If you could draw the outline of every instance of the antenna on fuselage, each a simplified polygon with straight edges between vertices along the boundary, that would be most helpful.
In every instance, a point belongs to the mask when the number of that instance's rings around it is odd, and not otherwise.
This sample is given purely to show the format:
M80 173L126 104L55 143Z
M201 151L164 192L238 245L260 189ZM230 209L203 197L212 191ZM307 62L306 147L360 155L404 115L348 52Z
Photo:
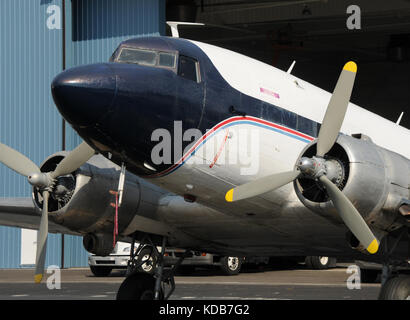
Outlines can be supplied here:
M294 60L291 65L287 71L288 75L289 74L291 73L296 62L295 60Z
M178 27L180 25L190 25L203 26L206 24L200 23L183 22L173 21L166 21L167 25L171 28L171 31L172 37L179 38L179 34Z
M396 125L400 125L402 119L404 114L404 112L402 112L399 117L396 123Z

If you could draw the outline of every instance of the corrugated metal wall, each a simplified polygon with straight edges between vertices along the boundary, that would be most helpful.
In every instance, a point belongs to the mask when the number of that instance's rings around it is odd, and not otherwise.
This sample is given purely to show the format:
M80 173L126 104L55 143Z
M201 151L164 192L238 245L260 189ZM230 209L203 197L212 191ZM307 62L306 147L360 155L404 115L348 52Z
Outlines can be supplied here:
M18 150L32 159L35 163L40 164L45 157L61 148L61 118L55 107L50 94L50 85L52 78L62 70L62 35L61 30L49 30L46 24L48 16L47 9L49 1L0 0L0 59L1 63L0 82L0 141ZM18 228L1 228L0 233L1 242L0 247L1 254L0 267L5 268L20 267L21 234ZM5 197L22 197L30 195L31 189L25 177L20 176L1 164L0 169L0 196ZM52 238L46 252L49 257L59 255ZM52 3L62 5L59 0Z
M64 258L64 267L68 268L71 267L79 267L88 265L88 261L87 261L89 253L84 249L82 242L82 237L67 235L65 235Z
M46 22L54 12L46 13L50 6L56 5L62 8L63 0L0 0L0 59L1 63L0 82L0 141L22 152L38 164L50 154L62 149L62 120L53 103L50 90L50 84L55 75L63 70L62 48L63 34L62 29L49 29ZM132 37L164 34L165 28L165 0L66 0L66 68L78 65L97 62L107 61L117 45L123 40ZM17 228L0 227L0 268L15 268L20 266L21 231ZM30 195L31 190L25 178L16 174L4 166L0 164L0 197L25 197ZM64 236L64 267L81 266L87 265L87 254L82 245L82 237ZM47 251L47 264L61 265L61 235L50 235ZM69 151L80 143L80 138L67 126L66 146Z
M55 107L50 94L50 83L54 76L62 70L62 42L61 31L49 30L46 25L47 14L45 5L38 1L14 0L1 0L0 5L0 39L1 43L0 58L1 63L0 82L0 106L1 110L0 125L0 140L18 150L38 164L48 155L61 148L61 118ZM25 177L21 177L4 166L0 166L0 195L4 197L23 196L29 196L30 188Z
M0 251L0 268L16 268L20 266L20 262L21 246L20 248L21 230L18 228L0 227L0 242L1 246Z

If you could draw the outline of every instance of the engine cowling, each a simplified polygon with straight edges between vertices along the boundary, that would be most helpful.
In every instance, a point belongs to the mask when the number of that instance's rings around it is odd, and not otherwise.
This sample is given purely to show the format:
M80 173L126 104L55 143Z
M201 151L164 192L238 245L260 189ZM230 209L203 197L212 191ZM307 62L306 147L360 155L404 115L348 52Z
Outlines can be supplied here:
M54 222L64 226L77 233L84 234L106 234L112 237L115 209L109 204L115 202L114 196L108 192L111 190L117 190L120 172L120 167L119 167L101 155L95 155L85 164L70 175L59 177L49 199L49 219ZM141 195L139 182L137 177L127 172L126 176L118 229L120 233L127 227L138 209ZM50 156L44 161L40 167L43 172L54 170L56 166L68 153L66 152L60 152ZM38 189L34 186L32 195L35 204L40 210L42 207L42 199L41 194ZM100 241L97 243L105 243L108 241ZM112 240L110 244L112 250Z
M399 212L399 208L410 198L410 164L409 160L398 154L380 147L373 143L370 138L364 135L340 135L336 143L331 150L327 153L326 158L331 165L332 174L335 178L334 182L352 202L372 229L381 234L394 230L402 226L404 222ZM297 195L306 207L336 223L343 223L329 199L323 186L314 180L307 178L299 178L294 183ZM316 155L316 144L311 144L303 151L301 157L310 157Z

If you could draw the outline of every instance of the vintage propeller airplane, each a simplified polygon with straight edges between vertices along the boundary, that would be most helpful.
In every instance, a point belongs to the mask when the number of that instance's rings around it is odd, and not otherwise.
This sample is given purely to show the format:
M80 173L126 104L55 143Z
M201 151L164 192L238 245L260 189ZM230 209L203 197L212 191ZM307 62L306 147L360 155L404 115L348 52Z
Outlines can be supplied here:
M397 276L395 267L407 263L409 250L410 176L410 151L406 146L410 138L408 130L349 102L358 66L350 60L344 66L332 95L286 72L234 52L207 44L174 37L151 37L123 41L108 62L77 67L61 72L52 83L53 98L61 114L85 141L71 152L53 154L39 167L23 155L0 143L0 162L27 178L33 189L34 205L13 203L13 199L1 199L0 212L12 214L0 219L1 224L37 228L38 210L42 210L38 236L35 281L42 281L49 217L54 231L83 235L85 248L92 253L108 255L112 248L112 231L115 223L109 190L116 190L120 176L124 184L122 202L118 219L119 240L132 242L138 240L150 244L158 265L155 276L136 272L130 274L122 284L117 297L141 299L168 298L175 287L173 277L175 269L164 270L162 256L167 245L195 251L205 251L226 255L247 256L251 255L288 256L324 255L366 259L384 263L384 277L380 297L406 299L410 294L409 276ZM238 161L245 153L252 161L245 164ZM171 291L165 294L164 283L171 283ZM162 252L157 252L156 245L162 245ZM19 216L25 216L24 224Z

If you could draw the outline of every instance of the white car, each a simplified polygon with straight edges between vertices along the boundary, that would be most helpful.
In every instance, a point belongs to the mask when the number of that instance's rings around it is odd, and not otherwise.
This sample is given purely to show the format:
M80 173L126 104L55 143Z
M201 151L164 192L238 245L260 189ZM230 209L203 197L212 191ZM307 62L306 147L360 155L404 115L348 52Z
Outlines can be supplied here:
M101 256L91 255L88 257L88 261L91 271L95 276L100 277L108 276L111 273L112 269L126 269L127 267L130 254L131 244L123 242L117 242L117 243L111 254L108 256Z
M100 277L104 277L109 275L113 269L127 269L130 256L131 244L124 242L117 242L117 243L111 254L107 256L90 255L88 259L89 266L91 271L95 276ZM155 272L153 267L156 263L156 258L155 253L152 253L150 247L144 246L140 251L137 257L136 265L138 266L138 270L144 272L151 273ZM134 253L139 248L139 244L137 241L134 246ZM159 251L162 249L158 246L157 249ZM144 263L141 261L148 261Z

